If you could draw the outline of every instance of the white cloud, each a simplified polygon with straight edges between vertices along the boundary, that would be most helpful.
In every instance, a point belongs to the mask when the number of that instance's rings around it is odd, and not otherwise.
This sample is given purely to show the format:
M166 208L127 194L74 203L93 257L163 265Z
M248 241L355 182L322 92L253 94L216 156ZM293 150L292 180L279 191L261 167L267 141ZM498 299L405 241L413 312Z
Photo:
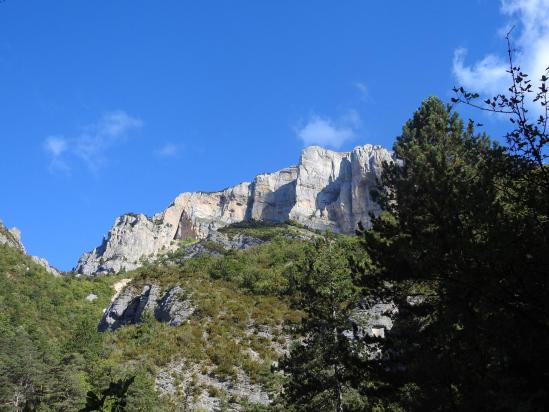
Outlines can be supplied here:
M521 66L522 71L528 73L533 81L537 82L549 64L549 0L501 0L501 12L510 18L508 24L500 30L500 34L508 32L511 26L516 25L512 33L513 47L517 50L514 54L515 63ZM505 72L509 66L505 56L500 57L490 54L472 65L465 65L466 49L459 49L455 51L453 63L453 71L459 85L470 90L492 94L506 90L509 85L508 74Z
M155 151L156 156L167 158L172 157L176 157L179 155L181 147L178 145L171 143L167 143Z
M465 57L467 53L467 49L461 48L454 51L453 66L453 70L459 84L476 91L482 91L492 94L496 94L502 90L509 74L505 72L507 68L504 62L496 56L492 55L488 55L472 66L465 66Z
M335 122L329 118L321 117L317 115L312 115L306 124L296 131L298 138L303 141L305 146L314 145L327 146L337 148L341 147L343 143L356 138L356 130L360 125L361 122L360 117L356 111L352 110L342 116L339 121Z
M67 141L64 137L60 136L50 136L45 139L43 147L46 152L50 157L50 162L49 167L50 171L55 172L61 172L66 174L70 173L70 168L64 159L63 155L66 151L68 147Z
M65 138L60 136L50 136L45 139L44 148L51 156L56 157L60 156L64 152L66 151L67 147L67 142Z
M109 148L124 141L127 137L130 131L140 128L144 124L141 120L130 116L126 113L122 111L117 111L104 114L96 123L85 126L81 134L73 138L68 138L56 136L51 136L45 139L44 148L48 154L52 157L51 161L50 168L55 170L62 169L65 171L70 170L69 161L73 158L78 158L86 163L89 169L96 172L103 164L107 157L107 152Z
M98 134L106 137L117 138L125 135L129 130L142 127L143 123L140 119L134 118L122 111L113 112L105 114L98 124Z

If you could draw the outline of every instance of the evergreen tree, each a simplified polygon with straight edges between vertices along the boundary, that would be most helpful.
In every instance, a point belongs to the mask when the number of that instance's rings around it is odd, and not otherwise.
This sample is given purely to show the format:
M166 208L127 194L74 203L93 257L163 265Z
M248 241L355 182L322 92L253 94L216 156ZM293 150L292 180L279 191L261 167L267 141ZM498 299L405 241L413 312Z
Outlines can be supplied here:
M353 381L357 367L364 363L359 356L359 352L348 335L351 328L349 316L359 299L358 290L353 281L349 263L353 248L352 241L329 237L317 239L308 252L299 278L294 279L298 306L307 313L300 331L304 337L302 342L295 346L288 357L281 362L281 368L290 376L284 394L285 405L288 410L311 411L330 411L359 410L362 402Z
M363 284L393 299L402 310L393 337L384 341L384 353L394 355L384 360L388 372L383 378L391 383L389 396L402 402L402 392L414 387L413 398L406 408L421 410L501 410L520 408L531 411L547 403L547 362L543 353L549 342L547 323L547 242L544 237L547 229L546 215L537 213L546 206L536 208L537 214L528 214L525 206L507 195L519 192L525 169L523 160L509 155L502 147L491 145L487 137L474 135L472 122L466 128L457 115L436 98L428 98L406 124L394 147L398 161L388 166L383 181L386 188L384 202L387 212L375 221L373 230L364 232L364 245L378 270L364 273ZM415 296L419 298L410 306L410 299ZM533 215L543 218L534 222Z

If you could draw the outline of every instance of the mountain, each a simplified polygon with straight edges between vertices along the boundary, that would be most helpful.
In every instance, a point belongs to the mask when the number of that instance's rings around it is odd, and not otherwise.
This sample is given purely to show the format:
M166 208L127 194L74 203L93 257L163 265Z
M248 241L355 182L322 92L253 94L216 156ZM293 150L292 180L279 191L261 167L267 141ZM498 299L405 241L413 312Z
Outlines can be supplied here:
M347 152L336 152L316 146L307 147L302 151L298 165L289 167L276 172L257 175L251 183L244 182L218 192L197 192L180 194L166 210L151 217L140 214L129 213L117 218L113 226L100 245L90 252L82 255L74 269L79 274L85 275L115 273L140 267L148 258L180 248L180 242L190 239L205 239L218 229L230 224L250 220L279 223L292 220L311 229L348 234L353 233L360 221L367 227L370 222L370 213L379 214L379 205L372 199L371 191L375 189L384 162L392 162L391 152L380 146L364 145Z
M359 221L369 224L368 212L379 213L379 206L370 198L384 161L392 161L390 151L368 144L342 154L317 147L303 149L299 164L274 173L257 175L254 180L215 193L183 193L164 211L152 217L132 213L119 217L101 246L82 258L77 268L82 275L113 273L109 276L50 276L47 264L26 254L18 230L0 227L0 264L0 400L2 404L35 410L42 407L54 410L97 410L98 403L124 402L128 410L223 410L246 411L275 410L286 378L276 366L302 338L298 330L304 313L296 304L295 284L321 230L350 233ZM353 327L368 334L382 334L391 327L388 310L378 305L375 314L366 306L351 319ZM359 241L358 237L336 236L352 251Z
M100 247L82 257L77 267L78 273L87 275L108 273L112 276L50 276L52 268L44 260L26 255L18 229L0 228L0 314L0 404L24 406L30 410L46 407L55 410L90 410L95 403L125 402L127 410L222 410L251 411L268 410L278 402L286 376L275 367L301 337L297 331L304 313L297 307L294 283L322 230L351 234L359 221L369 224L369 213L379 213L379 207L371 198L384 161L392 161L391 153L381 147L365 145L348 152L336 152L316 147L303 149L298 165L255 177L251 183L245 182L219 192L181 193L165 211L150 218L142 214L127 214L118 218ZM370 308L361 309L352 320L353 326L367 334L385 332L385 308L377 308L376 317L369 325ZM339 236L351 249L359 243L357 237ZM113 388L123 389L123 393L110 393Z

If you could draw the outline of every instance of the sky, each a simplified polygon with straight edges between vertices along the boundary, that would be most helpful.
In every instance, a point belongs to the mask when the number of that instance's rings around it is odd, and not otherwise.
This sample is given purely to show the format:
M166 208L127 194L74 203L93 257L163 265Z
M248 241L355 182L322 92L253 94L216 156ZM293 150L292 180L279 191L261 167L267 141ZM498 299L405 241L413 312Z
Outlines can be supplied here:
M258 173L274 171L298 162L300 149L313 143L340 151L368 143L391 147L401 128L423 99L434 94L449 102L455 84L490 93L504 85L506 46L502 35L514 25L513 40L525 69L537 74L549 60L549 0L418 0L382 1L351 0L203 1L169 0L158 2L135 0L6 0L0 1L0 217L7 226L21 228L28 253L45 257L62 271L71 269L82 253L98 246L117 215L136 211L151 215L164 209L183 191L214 191L251 179ZM466 116L482 121L485 131L499 140L508 125L496 117L458 108Z

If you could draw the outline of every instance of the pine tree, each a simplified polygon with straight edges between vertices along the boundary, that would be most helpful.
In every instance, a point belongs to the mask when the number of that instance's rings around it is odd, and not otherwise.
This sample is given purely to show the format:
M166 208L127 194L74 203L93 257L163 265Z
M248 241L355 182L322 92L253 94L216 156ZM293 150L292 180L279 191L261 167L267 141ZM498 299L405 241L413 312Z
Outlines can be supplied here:
M351 277L350 262L354 242L329 236L324 238L317 239L308 252L302 268L300 278L294 280L298 296L297 304L307 314L300 331L304 339L291 350L290 356L281 362L281 367L289 376L289 380L285 387L284 396L286 410L313 411L328 411L359 410L363 401L353 384L355 369L363 363L348 334L351 328L349 316L359 299L358 290Z
M394 147L398 161L388 166L383 182L386 186L384 201L387 212L375 221L373 230L364 232L364 247L378 269L363 274L364 285L392 298L401 309L400 325L392 338L385 341L385 353L397 354L385 363L392 392L387 395L403 404L402 392L415 387L413 398L406 409L427 410L501 410L518 406L530 410L547 403L547 362L542 354L549 341L547 326L547 243L543 238L548 220L534 221L524 207L506 194L520 191L520 179L523 162L482 136L474 135L472 122L466 127L456 114L436 98L428 98L406 124ZM420 298L420 304L410 305L409 300L414 294Z

